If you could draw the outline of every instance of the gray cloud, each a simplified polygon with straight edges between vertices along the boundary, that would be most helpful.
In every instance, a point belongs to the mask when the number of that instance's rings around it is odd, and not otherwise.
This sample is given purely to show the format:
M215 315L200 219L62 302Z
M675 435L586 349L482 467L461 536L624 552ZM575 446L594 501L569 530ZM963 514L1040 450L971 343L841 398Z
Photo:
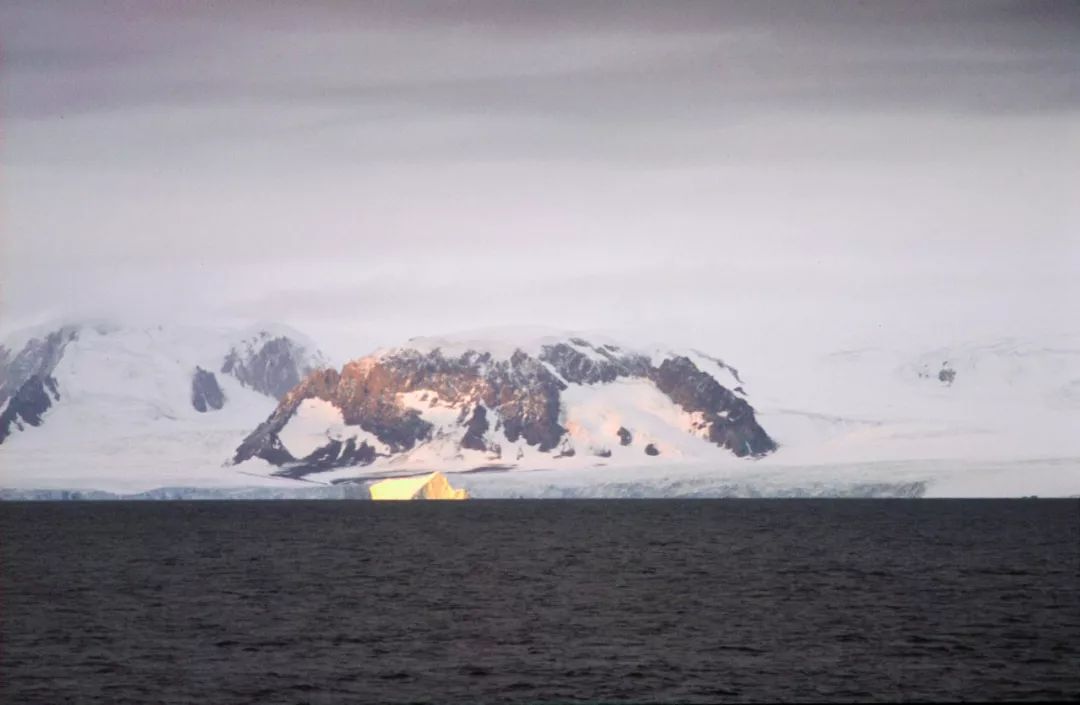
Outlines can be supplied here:
M12 118L154 105L195 106L224 102L268 104L283 102L326 108L394 112L419 107L441 110L560 115L570 118L695 119L797 107L880 109L884 108L1029 111L1075 107L1080 101L1080 13L1074 3L840 3L836 2L572 3L267 3L100 3L16 4L5 9L8 84L18 98L7 105Z
M1080 179L1080 5L1064 2L530 2L206 3L11 1L0 7L5 221L0 233L3 315L9 321L86 307L286 318L302 329L307 321L331 335L359 321L412 333L503 322L632 327L636 319L674 335L716 321L706 336L768 319L770 326L834 331L916 319L934 326L998 328L1067 325L1043 302L1077 295L1080 220L1071 186Z

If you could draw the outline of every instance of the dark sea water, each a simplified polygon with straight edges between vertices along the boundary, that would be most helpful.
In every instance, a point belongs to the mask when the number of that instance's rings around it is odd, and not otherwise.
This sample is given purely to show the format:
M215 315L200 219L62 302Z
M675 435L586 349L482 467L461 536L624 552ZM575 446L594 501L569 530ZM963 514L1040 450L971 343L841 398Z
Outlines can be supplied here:
M669 702L1080 698L1080 505L1075 501L813 500L479 501L456 503L286 502L33 503L0 505L0 701L4 703L177 703L526 702L594 701Z

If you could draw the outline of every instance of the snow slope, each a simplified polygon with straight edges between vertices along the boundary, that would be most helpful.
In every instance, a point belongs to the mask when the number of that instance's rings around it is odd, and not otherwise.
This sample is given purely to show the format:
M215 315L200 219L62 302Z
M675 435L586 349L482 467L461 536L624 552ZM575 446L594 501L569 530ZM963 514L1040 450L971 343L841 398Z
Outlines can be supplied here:
M305 399L300 405L291 421L279 435L284 448L296 457L304 457L324 446L330 441L344 441L351 438L359 442L366 442L380 452L388 452L388 448L373 434L357 426L345 424L341 411L331 403L321 399Z
M693 435L694 416L653 394L637 379L597 387L570 385L560 419L579 454L555 460L523 449L510 472L468 472L469 468L498 462L473 451L457 451L453 437L360 472L344 469L312 476L313 480L332 481L364 474L381 476L439 468L448 471L475 496L846 496L1080 496L1080 335L1063 335L1038 341L1006 339L957 344L929 350L872 348L842 351L803 361L789 352L749 360L751 399L763 428L780 444L776 452L751 461L710 453L714 449ZM662 463L645 463L640 451L611 443L612 429L622 425L641 429L636 437L662 448ZM722 366L714 374L729 374L728 383L741 385L744 375ZM459 416L456 408L440 413L443 424ZM597 458L598 450L611 451L610 458Z
M657 467L701 462L726 463L739 457L767 455L775 446L757 425L737 372L717 359L694 352L653 351L645 354L593 336L546 335L521 338L485 340L473 336L415 339L402 347L386 348L295 388L267 421L254 430L236 452L237 467L326 482L418 474L434 471L580 469L646 465Z
M9 436L0 448L0 488L87 489L133 492L168 486L284 485L289 481L243 476L221 466L245 431L273 411L277 400L247 388L229 374L215 374L226 401L222 409L201 413L192 406L192 373L197 367L218 372L226 353L263 330L161 326L131 327L100 323L80 326L77 337L67 344L53 374L61 396L48 411L40 427L26 426Z
M425 395L417 393L402 395L404 404L415 404L422 418L436 426L432 439L411 450L378 460L367 466L353 466L306 475L306 479L318 482L332 482L346 479L396 476L437 470L462 473L479 469L520 471L569 470L593 479L598 471L612 472L621 467L644 467L660 473L666 468L707 463L715 467L733 467L743 461L706 440L694 427L696 419L644 380L619 380L605 385L568 385L559 418L567 433L558 449L544 453L522 440L511 443L496 430L497 412L487 412L494 421L484 441L501 446L501 455L460 447L465 430L459 422L467 405L454 405L416 401ZM297 415L286 426L282 440L299 436L310 421L306 415ZM619 443L617 431L620 427L632 429L632 441L626 445ZM339 437L334 431L315 433L323 439ZM644 450L651 445L659 454L651 459ZM275 472L274 467L260 464L258 468ZM333 418L340 419L340 411L333 409Z
M163 487L221 489L262 486L280 496L295 496L340 480L410 477L438 470L475 497L712 496L1080 496L1080 335L1066 335L1034 341L1010 339L971 342L930 349L851 349L804 360L790 350L767 351L739 360L739 371L699 351L685 353L726 387L748 393L761 425L779 445L778 451L757 459L735 458L701 437L698 418L642 379L622 378L603 385L568 384L562 395L558 421L567 431L563 445L545 454L525 443L502 440L501 454L461 447L464 404L418 387L397 399L433 426L432 440L368 466L337 468L307 476L304 482L273 476L280 468L258 459L234 467L225 465L241 440L274 411L277 401L220 372L222 356L232 349L255 351L246 342L269 328L124 326L101 322L82 325L53 372L62 398L46 412L43 426L23 428L0 445L0 489L99 490L130 494ZM369 444L380 454L390 450L372 433L343 421L341 410L325 400L308 399L281 432L281 443L297 458L335 440ZM566 336L542 330L529 339L516 331L511 340L478 336L414 339L407 346L450 353L483 346L507 357L520 347L535 351ZM214 372L227 402L220 410L200 414L191 405L191 373L197 366ZM497 414L491 409L491 427L483 437L488 448L499 440ZM13 351L45 328L4 339ZM634 428L633 441L625 446L617 440L619 427ZM644 352L656 364L671 352L659 348ZM370 359L375 360L402 348L387 348ZM655 458L643 453L650 444L660 452ZM614 344L587 333L592 344ZM271 335L297 335L281 328Z
M780 444L782 450L769 459L769 463L803 464L925 460L1010 461L1044 458L1080 458L1080 335L1064 335L1038 342L1007 339L955 345L926 351L867 349L840 351L802 364L769 364L770 373L755 378L755 403L763 424Z

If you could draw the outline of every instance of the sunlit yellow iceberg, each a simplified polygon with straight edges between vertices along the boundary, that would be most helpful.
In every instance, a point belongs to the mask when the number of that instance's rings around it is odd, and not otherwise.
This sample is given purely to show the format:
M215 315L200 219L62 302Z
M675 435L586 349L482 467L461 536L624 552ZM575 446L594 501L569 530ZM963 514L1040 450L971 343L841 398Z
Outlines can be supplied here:
M372 500L461 500L469 498L466 490L453 488L443 474L439 472L433 472L428 475L388 479L372 484L369 489Z

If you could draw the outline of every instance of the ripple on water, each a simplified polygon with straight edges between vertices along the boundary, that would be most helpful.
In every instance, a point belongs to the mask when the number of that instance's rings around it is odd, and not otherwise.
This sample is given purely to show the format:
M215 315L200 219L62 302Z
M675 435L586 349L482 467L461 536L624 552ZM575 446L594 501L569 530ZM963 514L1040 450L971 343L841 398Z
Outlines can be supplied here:
M1080 688L1079 510L1076 502L1036 501L681 500L677 501L483 502L389 506L362 502L0 504L0 595L0 701L13 703L450 702L534 702L572 699L666 702L1077 698Z

